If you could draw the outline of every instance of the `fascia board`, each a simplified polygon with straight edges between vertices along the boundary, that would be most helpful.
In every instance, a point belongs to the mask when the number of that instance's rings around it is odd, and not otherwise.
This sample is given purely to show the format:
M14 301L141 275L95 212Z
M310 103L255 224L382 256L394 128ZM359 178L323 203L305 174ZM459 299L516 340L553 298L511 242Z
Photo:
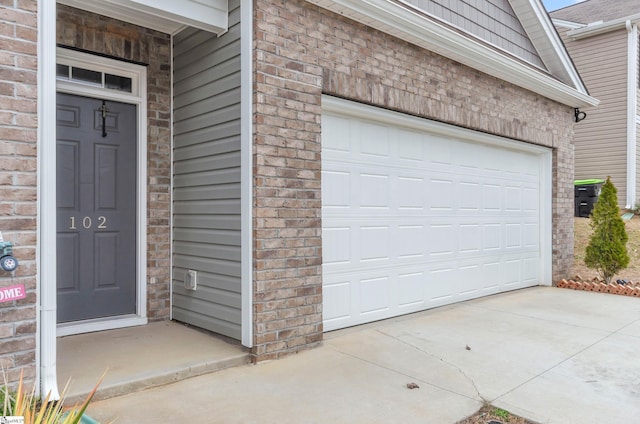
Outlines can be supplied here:
M552 19L553 24L560 27L572 29L572 30L582 28L586 26L585 24L564 20L553 18Z
M566 49L544 7L539 0L509 0L515 12L528 34L532 42L538 51L543 61L552 75L563 76L563 81L570 82L579 91L586 93L588 92L581 79Z
M629 22L633 25L640 22L640 14L636 14L625 17L602 23L587 25L570 31L566 34L576 40L593 36L616 30L621 29L626 27L627 22Z
M394 2L387 0L306 0L312 3L388 33L463 64L569 106L576 107L595 106L600 102L586 93L562 82L543 72L498 52L435 21L428 19Z

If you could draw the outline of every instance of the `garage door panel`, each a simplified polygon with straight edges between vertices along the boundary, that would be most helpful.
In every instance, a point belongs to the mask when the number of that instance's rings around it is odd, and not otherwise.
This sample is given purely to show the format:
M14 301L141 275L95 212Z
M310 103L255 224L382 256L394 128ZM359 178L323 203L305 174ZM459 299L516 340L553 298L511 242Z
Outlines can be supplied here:
M350 157L353 151L352 144L353 137L350 133L352 126L351 120L333 115L331 118L323 117L322 122L322 149L326 152L331 151L334 156L346 158Z
M458 230L459 236L459 248L458 252L461 254L468 253L478 253L481 249L481 237L482 233L481 229L481 225L477 224L470 223L466 224L460 225Z
M458 296L465 297L478 292L482 286L478 284L478 276L481 275L481 264L474 263L476 264L469 264L458 266L456 278L456 291Z
M539 284L542 278L541 243L541 187L542 154L514 150L491 144L476 143L401 127L395 122L376 122L353 116L334 116L336 112L323 116L322 152L323 244L323 288L325 331L421 310L512 289Z
M482 239L483 245L483 250L488 253L492 253L491 251L497 250L501 248L502 232L502 224L498 223L491 222L483 225L483 235Z
M390 204L390 177L387 175L368 173L360 173L359 178L360 187L359 188L360 202L359 204L360 208L389 208Z
M423 258L426 256L427 238L426 226L424 225L407 223L407 225L398 225L397 229L394 233L395 236L392 241L391 245L396 247L396 252L398 260L406 259Z
M397 279L398 285L396 292L398 296L397 304L400 309L414 308L424 305L425 301L425 295L426 277L424 272L413 272L409 273L399 274Z
M398 138L402 139L403 143L397 143L398 149L398 158L410 162L419 162L424 160L425 144L424 139L424 135L422 134L411 131L398 131Z
M523 259L523 283L535 283L538 277L540 264L538 257L527 258Z
M524 235L523 246L526 248L539 249L539 240L540 228L538 223L524 223Z
M454 189L454 181L450 179L435 178L430 180L430 183L428 189L430 203L428 208L432 211L447 212L453 211L453 199L455 198Z
M505 202L506 200L505 208L507 211L522 212L522 203L523 197L522 190L520 186L508 186L505 190Z
M362 315L385 312L390 309L391 291L389 276L378 276L376 277L363 279L359 280L357 284L359 304L359 314Z
M364 226L359 228L359 240L360 244L359 255L359 262L368 264L373 261L379 262L382 261L389 261L390 257L389 249L390 245L390 230L389 226Z
M517 249L522 247L522 223L507 223L505 226L505 233L506 237L505 242L505 249Z
M421 177L413 177L405 175L406 176L399 176L392 182L395 182L392 192L395 196L395 203L400 211L417 210L423 210L427 207L425 206L427 189L425 179Z
M482 194L481 185L477 183L469 181L459 181L457 189L457 193L459 207L461 211L465 211L478 212L482 207Z
M522 259L520 258L505 260L505 286L513 285L517 285L521 284L522 280Z
M523 187L523 208L525 212L530 212L537 213L539 205L539 191L537 188L527 187Z
M499 184L491 182L483 184L482 190L483 208L484 213L493 213L501 211L503 209L502 200L503 199L502 192L502 188Z
M483 262L482 271L480 275L481 279L480 284L484 291L498 291L500 286L502 282L501 269L502 268L498 257L494 261L487 259Z
M378 156L387 159L390 155L390 127L365 122L357 127L358 146L354 146L354 154L359 148L359 152L364 156Z
M342 263L346 264L350 263L352 259L351 250L351 244L352 236L350 227L324 227L322 231L323 244L326 248L323 254L323 261L325 265L329 266L329 265Z
M427 280L427 286L426 299L433 305L434 303L438 305L452 303L454 298L454 288L455 264L439 264L429 268L429 274Z
M337 207L346 208L350 207L350 191L344 189L351 186L351 176L350 172L338 171L323 171L323 180L322 182L325 187L326 196L323 196L322 200L325 207Z
M351 317L352 305L351 294L352 286L351 281L347 280L334 281L330 278L326 278L323 285L323 314L325 322L337 322L341 320L347 320Z
M456 249L456 244L455 227L451 224L433 224L429 226L428 238L429 254L435 261L445 256L453 256Z

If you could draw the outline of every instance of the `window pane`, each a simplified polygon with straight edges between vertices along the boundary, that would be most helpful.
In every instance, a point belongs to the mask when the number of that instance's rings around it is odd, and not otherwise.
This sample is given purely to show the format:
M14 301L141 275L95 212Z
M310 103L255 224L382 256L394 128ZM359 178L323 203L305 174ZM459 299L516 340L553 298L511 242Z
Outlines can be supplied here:
M102 86L102 73L90 70L79 68L74 67L72 70L72 79L85 82L96 84Z
M56 74L58 77L62 77L68 79L69 77L69 67L70 66L66 65L57 64L56 67Z
M113 89L126 92L132 92L132 79L130 78L109 74L105 74L105 84L106 88Z

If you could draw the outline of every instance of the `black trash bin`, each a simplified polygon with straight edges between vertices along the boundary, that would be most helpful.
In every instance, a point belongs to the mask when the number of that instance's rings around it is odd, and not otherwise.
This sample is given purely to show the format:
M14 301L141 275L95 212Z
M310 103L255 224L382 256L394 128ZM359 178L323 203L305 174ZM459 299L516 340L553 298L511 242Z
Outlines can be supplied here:
M600 194L601 188L605 181L600 179L589 179L587 180L578 180L574 181L575 209L575 217L589 217Z

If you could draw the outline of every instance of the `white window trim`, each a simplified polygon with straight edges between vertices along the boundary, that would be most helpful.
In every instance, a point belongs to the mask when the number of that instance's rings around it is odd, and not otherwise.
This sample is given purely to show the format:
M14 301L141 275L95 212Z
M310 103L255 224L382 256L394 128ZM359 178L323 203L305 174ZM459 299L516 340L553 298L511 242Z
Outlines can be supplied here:
M137 227L136 242L137 269L136 282L136 314L88 320L61 324L57 324L57 335L62 336L139 325L147 324L146 309L146 279L147 248L146 244L147 214L147 116L146 87L147 75L145 66L116 60L62 48L57 48L57 62L60 63L132 78L132 93L103 88L63 79L57 79L57 91L59 92L132 104L137 107L137 180L136 184L137 194L136 223ZM45 213L55 213L55 205ZM45 159L51 162L55 162L55 156ZM55 180L43 184L55 184Z

